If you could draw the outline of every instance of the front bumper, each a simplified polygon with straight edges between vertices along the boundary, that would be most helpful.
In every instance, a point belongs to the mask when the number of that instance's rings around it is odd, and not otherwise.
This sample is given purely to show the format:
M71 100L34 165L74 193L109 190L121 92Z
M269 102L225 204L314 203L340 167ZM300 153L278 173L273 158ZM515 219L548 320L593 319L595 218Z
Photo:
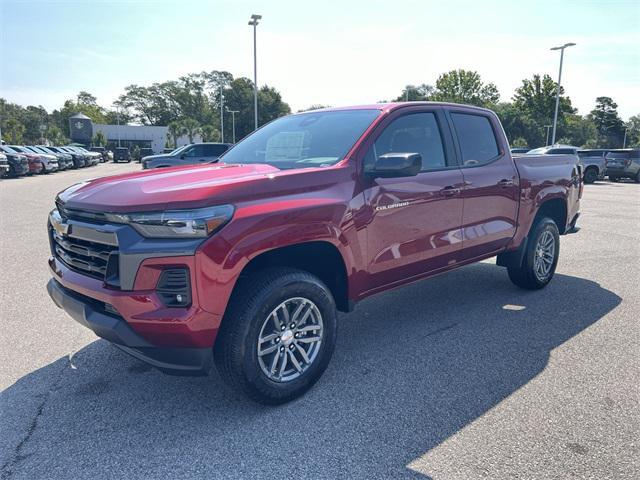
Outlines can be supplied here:
M54 278L50 280L47 286L48 293L56 305L67 312L75 321L90 329L98 336L112 343L127 353L141 360L166 373L177 375L199 376L208 374L212 364L212 347L201 348L185 347L166 347L154 345L138 333L126 322L124 318L106 309L106 303L66 288Z

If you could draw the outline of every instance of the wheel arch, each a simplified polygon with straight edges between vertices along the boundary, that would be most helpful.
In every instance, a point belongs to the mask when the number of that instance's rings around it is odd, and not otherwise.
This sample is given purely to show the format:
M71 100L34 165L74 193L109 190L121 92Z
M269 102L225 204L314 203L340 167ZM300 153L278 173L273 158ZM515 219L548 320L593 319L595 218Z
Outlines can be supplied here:
M318 277L330 290L334 298L338 310L345 312L352 310L352 303L349 299L347 267L344 259L338 248L331 242L324 240L319 240L291 244L286 246L278 247L262 252L249 260L240 273L241 276L249 275L254 272L271 267L287 267L299 269L310 273Z

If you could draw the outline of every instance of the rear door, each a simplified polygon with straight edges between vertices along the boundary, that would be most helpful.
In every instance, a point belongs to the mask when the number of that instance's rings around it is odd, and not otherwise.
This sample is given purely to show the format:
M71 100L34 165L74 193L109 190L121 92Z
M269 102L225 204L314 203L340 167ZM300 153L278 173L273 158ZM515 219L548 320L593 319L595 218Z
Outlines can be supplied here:
M461 243L462 200L460 195L463 177L455 161L452 141L444 113L440 107L411 107L393 113L372 136L372 140L364 157L365 183L364 195L366 203L371 212L371 217L366 227L368 270L370 275L369 290L374 289L449 266L456 262ZM394 178L371 178L366 175L367 167L373 164L376 157L390 152L405 153L421 153L423 163L422 170L417 176Z
M451 108L448 113L456 143L464 185L462 196L463 200L462 229L462 260L468 260L497 251L505 247L515 234L519 200L519 177L497 118L489 113Z

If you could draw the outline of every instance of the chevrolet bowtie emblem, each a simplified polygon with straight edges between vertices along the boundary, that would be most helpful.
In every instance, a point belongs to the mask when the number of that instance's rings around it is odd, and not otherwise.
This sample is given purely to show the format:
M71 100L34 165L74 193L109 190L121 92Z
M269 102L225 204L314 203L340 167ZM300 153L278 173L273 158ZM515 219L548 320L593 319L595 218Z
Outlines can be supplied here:
M60 235L65 236L63 235L68 235L70 231L70 226L68 223L56 222L52 222L52 225L56 232Z

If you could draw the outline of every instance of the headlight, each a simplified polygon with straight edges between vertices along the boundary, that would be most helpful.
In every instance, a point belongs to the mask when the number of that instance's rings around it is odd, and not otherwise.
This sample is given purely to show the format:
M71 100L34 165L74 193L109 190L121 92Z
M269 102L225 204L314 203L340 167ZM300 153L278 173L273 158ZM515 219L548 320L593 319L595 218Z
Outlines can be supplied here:
M233 216L234 208L231 204L190 210L178 210L159 212L148 212L124 214L105 214L108 220L117 223L125 223L130 225L138 231L141 235L151 238L204 238L223 227Z

